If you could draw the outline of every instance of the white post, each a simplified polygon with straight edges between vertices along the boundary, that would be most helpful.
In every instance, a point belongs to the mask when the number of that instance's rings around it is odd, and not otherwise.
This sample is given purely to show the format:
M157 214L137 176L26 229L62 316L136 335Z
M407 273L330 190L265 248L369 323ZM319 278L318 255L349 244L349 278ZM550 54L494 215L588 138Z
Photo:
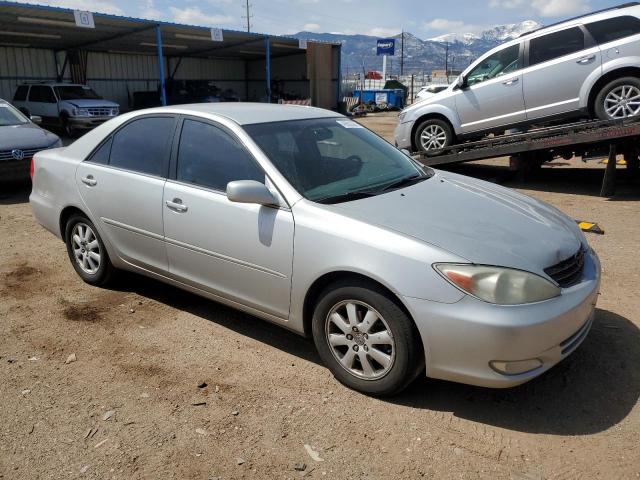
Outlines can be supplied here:
M383 55L383 74L382 72L383 81L386 81L386 75L387 55Z

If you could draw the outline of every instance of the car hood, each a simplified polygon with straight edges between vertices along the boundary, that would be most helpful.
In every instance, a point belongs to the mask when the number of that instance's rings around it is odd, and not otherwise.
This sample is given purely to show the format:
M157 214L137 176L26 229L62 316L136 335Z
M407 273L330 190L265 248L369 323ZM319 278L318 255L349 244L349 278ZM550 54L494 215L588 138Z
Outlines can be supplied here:
M116 108L120 106L116 103L108 100L98 99L74 99L72 100L65 100L63 101L73 105L78 108L99 107Z
M486 182L446 172L437 172L432 178L410 187L365 199L333 205L329 207L338 213L416 238L477 264L497 265L525 270L544 275L544 269L575 254L582 244L583 235L574 221L555 208L509 189Z
M19 124L21 125L4 126L0 127L0 137L2 140L0 144L0 150L22 149L45 148L49 147L58 140L58 136L32 123Z

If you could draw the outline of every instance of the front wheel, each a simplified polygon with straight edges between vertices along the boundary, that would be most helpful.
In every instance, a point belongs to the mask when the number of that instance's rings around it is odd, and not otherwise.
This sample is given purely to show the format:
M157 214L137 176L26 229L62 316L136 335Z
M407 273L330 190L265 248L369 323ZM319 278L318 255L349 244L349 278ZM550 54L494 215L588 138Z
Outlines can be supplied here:
M321 295L315 309L312 322L314 342L322 360L340 382L353 389L366 394L384 396L399 393L423 370L424 364L418 333L412 321L402 309L381 289L372 284L340 282L329 286Z
M437 152L453 144L454 135L450 126L446 121L440 119L432 118L424 121L420 123L415 132L414 139L414 144L419 151L428 155L438 154Z
M612 81L606 85L598 94L595 101L595 113L598 118L602 120L613 120L634 117L640 114L640 79L633 77L624 77Z
M92 222L82 214L74 214L68 219L65 230L65 240L69 257L74 268L79 276L87 283L97 286L104 286L113 278L114 270L103 242Z

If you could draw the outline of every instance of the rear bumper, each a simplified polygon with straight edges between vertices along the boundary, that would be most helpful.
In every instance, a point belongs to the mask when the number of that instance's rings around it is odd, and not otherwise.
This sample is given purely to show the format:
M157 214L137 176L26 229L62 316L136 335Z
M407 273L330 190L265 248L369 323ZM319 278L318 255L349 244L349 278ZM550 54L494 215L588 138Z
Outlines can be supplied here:
M59 222L61 210L49 197L46 197L32 191L29 198L32 212L37 222L59 238L62 239L62 234Z
M444 304L411 298L404 299L415 320L423 342L427 368L426 376L486 387L503 388L518 385L535 378L555 365L574 351L586 337L591 327L600 284L600 264L595 252L590 251L585 258L585 266L582 279L578 284L564 290L559 297L539 303L513 306L501 306L489 304L468 296L454 304ZM539 367L524 373L510 375L499 373L490 366L490 362L516 362L539 359Z

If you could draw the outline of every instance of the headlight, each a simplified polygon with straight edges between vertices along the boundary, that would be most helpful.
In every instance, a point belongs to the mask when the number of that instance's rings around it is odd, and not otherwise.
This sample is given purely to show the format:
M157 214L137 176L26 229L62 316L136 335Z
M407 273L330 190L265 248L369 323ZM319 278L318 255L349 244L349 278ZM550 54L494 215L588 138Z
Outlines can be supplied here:
M75 116L89 116L89 111L86 109L73 109L72 113L74 117Z
M507 268L491 266L467 264L435 264L434 266L443 276L448 281L463 291L486 302L502 305L511 305L531 303L546 300L560 295L561 291L558 287L549 281L533 273Z
M112 116L117 116L119 113L119 109L117 108L112 108L110 113L111 113Z

